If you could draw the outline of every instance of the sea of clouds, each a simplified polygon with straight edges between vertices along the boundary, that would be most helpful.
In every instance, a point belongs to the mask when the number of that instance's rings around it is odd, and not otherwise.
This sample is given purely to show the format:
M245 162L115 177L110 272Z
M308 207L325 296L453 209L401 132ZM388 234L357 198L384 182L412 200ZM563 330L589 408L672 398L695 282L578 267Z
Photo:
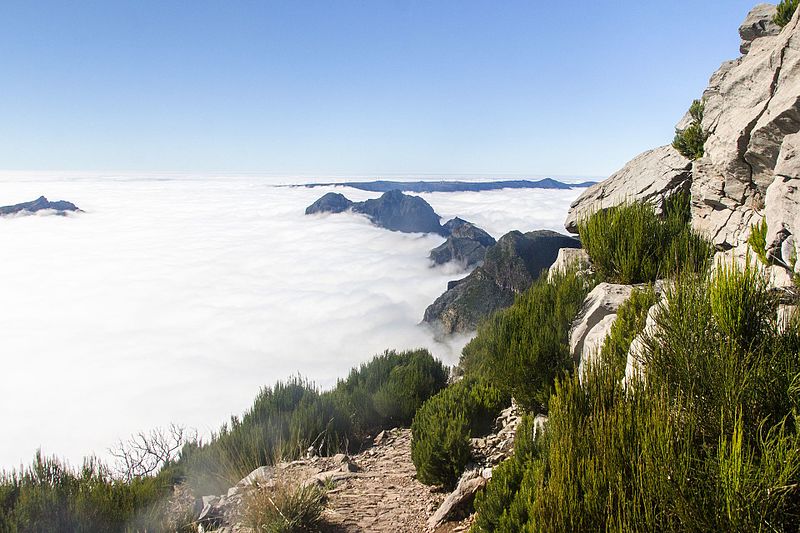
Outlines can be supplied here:
M426 307L445 290L448 281L465 275L450 266L431 268L426 254L445 239L438 236L392 232L372 226L364 217L352 214L304 216L304 208L326 192L336 190L357 201L380 195L347 188L277 187L259 178L218 179L37 179L0 181L0 206L31 200L44 193L50 200L71 200L86 212L72 216L32 216L0 218L0 329L2 356L0 419L5 435L0 441L0 470L29 462L37 448L77 464L88 453L104 456L109 446L135 432L175 422L209 433L234 414L246 411L259 388L299 372L324 388L330 387L353 366L388 348L426 347L449 364L456 363L466 337L438 343L427 328L418 324ZM577 190L527 190L422 194L445 221L456 215L476 223L497 238L508 231L546 228L561 231L569 203L581 192Z

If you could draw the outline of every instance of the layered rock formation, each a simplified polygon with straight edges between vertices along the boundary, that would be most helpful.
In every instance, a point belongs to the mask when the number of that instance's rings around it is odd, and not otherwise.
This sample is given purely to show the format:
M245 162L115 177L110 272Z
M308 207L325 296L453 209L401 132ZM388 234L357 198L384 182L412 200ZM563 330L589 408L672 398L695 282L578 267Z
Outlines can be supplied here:
M432 303L425 312L423 321L434 325L446 334L475 330L480 320L497 310L510 306L516 295L527 289L540 274L542 270L553 264L561 248L580 248L580 243L577 239L546 230L524 233L513 231L505 235L487 250L483 264L462 280L450 284L449 289Z
M47 210L52 210L57 215L65 215L69 212L82 212L74 203L66 201L57 201L51 202L45 196L41 196L35 200L13 205L0 207L0 216L4 216L17 214L34 213Z
M565 224L566 229L573 233L577 233L579 221L596 211L621 204L627 201L647 201L652 203L659 212L665 199L676 193L688 191L691 183L691 162L671 146L662 146L639 155L607 179L589 188L572 203Z
M678 191L690 190L692 197L692 224L720 250L743 249L754 223L766 218L768 229L767 251L777 264L793 269L797 255L798 210L797 189L799 176L797 158L798 134L800 127L800 10L782 30L772 22L775 6L761 3L751 11L740 29L743 57L724 63L711 77L708 88L703 92L704 114L701 125L708 135L704 148L704 155L692 163L669 147L662 147L642 154L604 182L590 188L573 203L565 224L568 230L575 232L578 220L592 212L627 201L646 200L659 207L664 198ZM687 125L684 117L678 127Z
M460 263L465 269L482 264L488 248L496 243L495 239L486 232L471 223L457 217L442 225L444 230L449 236L444 243L431 251L429 257L434 264L442 264L450 262Z

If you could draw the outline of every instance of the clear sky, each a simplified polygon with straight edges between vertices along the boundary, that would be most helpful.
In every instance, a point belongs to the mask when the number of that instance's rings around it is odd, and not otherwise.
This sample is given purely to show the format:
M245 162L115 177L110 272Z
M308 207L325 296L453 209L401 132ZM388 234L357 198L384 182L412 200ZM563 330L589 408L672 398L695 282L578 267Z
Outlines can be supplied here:
M119 1L68 1L4 0L0 5L0 169L39 170L229 173L360 175L432 173L606 175L643 150L671 141L675 124L721 62L738 56L738 27L754 0L588 1L447 0Z

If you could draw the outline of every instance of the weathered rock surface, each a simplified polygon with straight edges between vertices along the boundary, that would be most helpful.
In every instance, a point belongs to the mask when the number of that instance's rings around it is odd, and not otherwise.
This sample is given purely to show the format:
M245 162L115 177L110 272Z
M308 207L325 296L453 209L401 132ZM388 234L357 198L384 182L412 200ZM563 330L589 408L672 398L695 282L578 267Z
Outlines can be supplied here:
M584 375L586 364L596 361L605 339L609 332L616 318L618 309L630 296L633 290L634 286L606 283L600 283L588 294L583 303L580 312L574 320L570 332L570 352L575 366L578 370L580 376Z
M762 3L757 5L750 11L739 29L739 34L741 39L740 50L741 54L747 54L754 40L761 37L776 35L780 32L781 28L772 21L777 11L775 4Z
M442 264L450 262L456 262L467 268L482 264L488 248L496 243L495 239L483 230L471 223L459 218L454 218L443 225L444 231L449 235L446 242L431 251L429 257L434 264Z
M775 261L796 272L800 272L800 261L797 261L800 230L800 134L785 136L775 169L775 178L766 190L764 215L767 223L767 252Z
M691 179L691 162L671 146L663 146L639 155L607 179L587 189L572 203L565 224L566 229L573 233L577 233L579 221L597 211L632 201L646 201L652 203L658 212L662 209L663 201L675 193L689 191Z
M776 178L776 167L782 147L788 136L800 131L800 32L798 28L798 11L788 25L777 35L765 34L752 41L747 55L723 65L712 77L709 86L704 93L705 111L702 124L709 136L705 144L705 155L695 163L693 171L692 196L692 220L695 227L710 238L720 250L733 249L748 238L751 223L758 218L757 212L766 207L766 191Z
M666 304L662 298L662 301L655 303L648 311L645 326L643 331L633 339L629 348L626 361L625 374L623 381L623 386L627 387L635 381L643 378L645 362L644 360L645 338L653 336L657 327L656 323L658 311Z
M437 326L445 334L474 330L481 319L495 311L509 306L513 303L515 295L525 291L541 273L554 262L561 248L580 248L580 242L575 238L546 230L539 230L523 234L516 230L505 235L493 246L487 250L483 265L477 268L467 277L452 286L426 309L423 321Z
M548 274L548 279L552 280L557 273L564 273L571 269L575 269L578 272L588 272L591 267L591 262L588 254L584 248L563 248L559 250L556 260L549 269Z
M371 199L363 202L352 202L339 193L327 193L306 209L305 215L325 212L338 213L348 210L366 215L376 225L393 231L447 234L440 224L440 218L422 197L407 195L397 190L392 190L375 199Z
M57 201L51 202L45 196L41 196L35 200L13 205L0 207L0 216L30 213L35 213L40 211L51 210L57 215L65 215L69 212L82 212L74 203L66 201Z
M307 215L318 213L339 213L350 209L353 204L354 203L341 194L331 192L324 195L308 207L306 208L305 213Z

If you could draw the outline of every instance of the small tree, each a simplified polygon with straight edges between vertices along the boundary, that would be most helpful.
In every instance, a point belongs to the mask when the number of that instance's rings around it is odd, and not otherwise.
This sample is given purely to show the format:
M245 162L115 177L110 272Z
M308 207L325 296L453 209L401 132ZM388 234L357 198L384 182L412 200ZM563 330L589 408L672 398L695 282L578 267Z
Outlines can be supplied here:
M708 133L703 130L702 126L702 122L704 110L704 103L700 100L694 100L690 107L689 112L692 120L689 126L682 130L677 129L673 143L673 147L686 157L692 160L696 160L703 156L704 152L704 144L708 137Z
M773 18L773 22L781 27L786 26L790 21L795 11L800 4L800 0L783 0L778 4L776 13Z

